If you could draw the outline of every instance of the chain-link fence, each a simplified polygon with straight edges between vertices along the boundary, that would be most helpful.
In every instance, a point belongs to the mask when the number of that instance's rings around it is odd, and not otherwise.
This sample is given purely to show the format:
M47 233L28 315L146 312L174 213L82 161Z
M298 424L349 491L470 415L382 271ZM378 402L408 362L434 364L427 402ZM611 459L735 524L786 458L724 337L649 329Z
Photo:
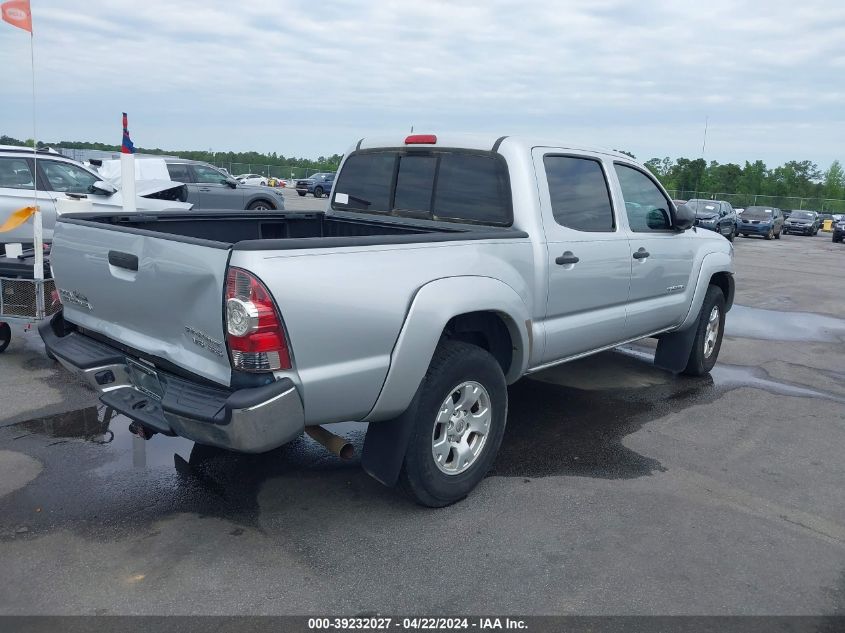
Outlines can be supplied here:
M55 283L53 279L37 280L10 278L0 278L0 317L18 317L36 319L41 319L51 315L60 308L60 304L54 299Z
M337 167L327 166L323 168L305 167L290 165L272 165L228 162L214 162L215 166L226 169L231 175L236 176L243 174L258 174L268 178L295 179L304 178L319 172L333 172Z
M750 206L769 206L788 210L799 209L831 213L845 213L845 200L833 199L759 195L677 190L667 190L673 199L679 200L700 199L710 199L728 201L734 208L742 208Z

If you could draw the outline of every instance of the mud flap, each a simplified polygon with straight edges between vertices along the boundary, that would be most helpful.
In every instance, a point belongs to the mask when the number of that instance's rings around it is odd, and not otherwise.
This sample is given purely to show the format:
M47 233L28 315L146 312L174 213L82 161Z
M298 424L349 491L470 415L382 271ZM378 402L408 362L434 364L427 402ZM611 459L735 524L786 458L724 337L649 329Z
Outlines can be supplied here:
M654 361L655 366L668 371L679 373L685 369L689 360L695 340L698 328L698 319L692 326L684 330L660 336Z
M390 420L370 423L365 438L364 446L362 452L361 465L365 472L381 483L390 487L395 486L398 480L411 434L416 420L420 391L419 388L411 403L404 413Z

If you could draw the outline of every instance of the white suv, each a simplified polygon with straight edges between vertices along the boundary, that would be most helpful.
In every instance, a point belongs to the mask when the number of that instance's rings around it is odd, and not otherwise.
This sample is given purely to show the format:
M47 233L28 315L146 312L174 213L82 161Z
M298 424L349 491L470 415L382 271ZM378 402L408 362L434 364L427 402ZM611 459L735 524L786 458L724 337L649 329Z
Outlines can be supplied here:
M42 212L45 241L51 241L56 218L56 201L69 195L76 197L88 197L96 210L106 210L113 212L123 204L120 192L96 173L76 161L66 158L52 150L38 150L37 155L31 148L11 146L0 146L0 226L4 223L11 213L23 207L34 204L33 173L37 162L38 178L38 204ZM182 184L159 182L145 188L140 182L136 192L139 198L136 203L137 209L156 210L171 208L190 209L192 205L181 202L187 198ZM0 243L18 242L31 243L33 239L32 219L17 228L0 234Z

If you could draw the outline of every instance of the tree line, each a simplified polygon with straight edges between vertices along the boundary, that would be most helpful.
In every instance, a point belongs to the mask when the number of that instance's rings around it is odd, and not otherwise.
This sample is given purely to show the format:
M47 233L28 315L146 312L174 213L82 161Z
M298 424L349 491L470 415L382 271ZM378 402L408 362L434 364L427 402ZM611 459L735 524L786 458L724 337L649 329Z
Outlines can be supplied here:
M679 158L673 161L667 157L662 159L652 158L644 163L668 190L735 194L751 196L795 197L840 200L845 199L845 171L839 161L835 160L827 170L822 171L811 160L791 161L771 169L762 160L746 161L743 166L733 163L721 164L715 161L707 162L703 159Z
M740 164L684 158L671 159L650 158L644 164L661 182L666 189L685 193L704 192L753 196L796 197L822 199L845 200L845 171L837 159L827 170L821 171L816 163L809 160L789 161L782 165L770 168L761 160ZM163 150L159 148L138 148L139 152L150 154L168 154L218 164L228 163L296 167L317 171L335 171L339 165L343 155L321 156L315 159L288 157L277 153L241 152L217 152L202 150ZM90 149L115 152L120 151L120 146L94 142L62 141L51 143L38 141L38 147L62 147L72 149ZM0 145L32 145L32 139L23 141L2 134Z
M342 158L342 154L334 154L330 156L321 156L315 159L296 157L288 157L274 152L270 153L248 152L218 152L203 150L164 150L160 148L143 148L135 146L138 153L153 154L175 155L183 158L202 161L217 164L228 163L277 166L298 167L311 171L335 171L339 165ZM122 146L95 142L68 141L46 142L39 141L36 145L40 148L57 147L72 149L88 149L115 152L119 152ZM32 139L20 140L3 134L0 138L0 145L32 146Z

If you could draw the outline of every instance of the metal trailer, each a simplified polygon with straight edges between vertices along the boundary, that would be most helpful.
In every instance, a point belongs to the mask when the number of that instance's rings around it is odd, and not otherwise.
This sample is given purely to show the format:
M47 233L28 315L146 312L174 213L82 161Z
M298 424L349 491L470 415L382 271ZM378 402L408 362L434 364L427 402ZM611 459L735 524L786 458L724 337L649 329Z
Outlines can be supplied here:
M34 252L30 249L18 257L0 257L0 353L4 352L11 340L11 330L10 323L22 323L27 330L37 322L51 316L61 308L54 282L50 274L49 265L45 263L44 279L34 279Z

